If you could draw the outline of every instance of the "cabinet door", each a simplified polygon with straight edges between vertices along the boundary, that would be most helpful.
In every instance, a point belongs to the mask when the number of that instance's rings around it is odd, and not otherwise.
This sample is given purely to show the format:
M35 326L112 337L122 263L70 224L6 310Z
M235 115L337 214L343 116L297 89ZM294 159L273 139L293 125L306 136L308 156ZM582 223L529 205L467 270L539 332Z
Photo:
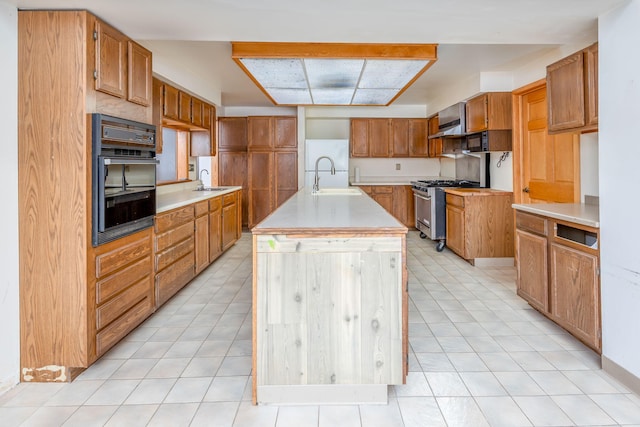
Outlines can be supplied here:
M166 84L164 84L163 97L163 116L172 119L179 120L179 90L176 88Z
M598 44L596 43L585 50L587 95L586 116L586 125L597 125L598 121Z
M411 190L411 186L403 186L399 185L397 186L393 186L392 199L392 213L394 217L404 225L408 227L415 227L415 215L414 208L413 193Z
M153 78L152 83L152 122L156 127L156 154L161 154L163 146L162 133L163 98L163 84L160 80Z
M247 117L220 117L218 120L218 145L219 151L247 151Z
M351 119L350 126L351 141L350 142L351 157L369 157L369 132L368 119Z
M267 117L253 116L247 118L248 134L248 149L271 149L274 145L273 141L274 135L273 126L274 122L273 117Z
M372 198L384 208L388 212L393 215L393 186L372 186Z
M249 181L249 206L248 223L250 228L262 221L273 209L273 189L272 185L273 159L273 152L250 152L248 159Z
M465 225L464 210L456 206L447 205L446 210L446 244L452 251L464 258L465 256Z
M298 191L297 157L297 152L275 152L274 155L275 179L275 198L274 209L278 207Z
M219 203L215 209L209 212L209 262L213 262L222 252L221 217L221 209Z
M223 186L242 186L242 225L248 224L248 189L247 152L228 152L222 151L218 154L219 162L219 184Z
M428 148L427 123L426 119L409 119L408 124L409 157L428 157Z
M391 155L394 157L409 157L409 147L410 143L409 128L409 119L391 119L392 137L392 151Z
M128 42L128 89L127 100L131 102L146 106L151 105L152 99L152 52L130 40Z
M215 106L209 105L207 109L209 112L209 122L206 118L206 113L205 116L203 126L207 127L210 131L210 141L211 145L210 146L211 150L210 155L215 157L217 153L217 115Z
M127 44L128 38L123 34L114 28L103 22L96 20L96 60L95 89L120 98L126 98L127 52Z
M297 121L295 117L278 117L274 117L275 139L274 144L276 149L293 149L297 148Z
M517 265L517 294L526 300L533 306L543 312L549 313L549 294L547 260L547 238L543 236L539 236L516 228L516 240L515 245Z
M191 105L192 101L192 97L188 94L179 90L178 100L179 104L179 110L178 117L181 121L189 123L191 122L192 112Z
M389 119L370 119L369 124L369 153L371 157L390 157L390 123Z
M222 207L222 249L223 251L227 249L234 244L237 239L237 207L236 202L232 204L227 206Z
M585 92L583 50L546 67L547 71L548 125L548 131L558 131L585 126Z
M209 216L206 214L195 219L195 270L196 274L200 273L205 268L209 265L210 256L209 243Z
M466 110L466 120L467 132L474 132L486 130L488 125L487 98L487 93L467 101L465 106Z
M204 106L202 101L198 98L192 97L191 102L191 118L190 122L194 125L199 127L203 127L203 108Z
M550 247L550 260L551 314L558 322L577 337L595 349L600 350L600 291L598 273L598 257L575 249L554 243Z
M442 156L443 150L443 139L441 138L434 138L429 140L428 139L428 144L429 150L428 157L431 158L437 158Z

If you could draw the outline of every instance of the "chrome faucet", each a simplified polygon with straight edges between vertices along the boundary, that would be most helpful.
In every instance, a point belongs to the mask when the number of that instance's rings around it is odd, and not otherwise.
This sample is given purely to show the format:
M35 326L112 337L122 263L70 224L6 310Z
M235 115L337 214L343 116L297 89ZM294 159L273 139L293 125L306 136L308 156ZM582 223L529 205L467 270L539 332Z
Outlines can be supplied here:
M197 189L201 190L204 188L204 184L202 180L202 173L205 172L206 172L208 176L210 175L208 170L206 169L201 169L199 177L200 183L197 188Z
M324 158L329 160L331 163L331 175L335 175L335 168L333 160L330 157L326 156L321 156L319 157L318 157L315 163L315 170L314 183L312 191L312 193L317 193L319 189L319 184L318 165L319 161Z

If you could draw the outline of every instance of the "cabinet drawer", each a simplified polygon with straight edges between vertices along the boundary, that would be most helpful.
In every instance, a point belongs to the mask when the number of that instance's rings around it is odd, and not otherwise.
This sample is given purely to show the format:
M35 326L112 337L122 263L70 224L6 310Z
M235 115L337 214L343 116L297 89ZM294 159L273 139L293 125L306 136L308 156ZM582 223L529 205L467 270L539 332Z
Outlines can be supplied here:
M145 298L128 311L124 316L122 316L97 334L96 339L96 351L98 357L103 354L123 337L132 330L148 316L152 312L153 306L150 298Z
M446 194L446 204L449 205L456 206L462 208L465 206L464 197L451 194Z
M208 213L209 210L208 201L203 201L195 204L195 216L198 217Z
M144 298L150 296L151 289L151 272L149 271L146 277L131 286L111 300L96 309L96 329L100 330L111 323Z
M192 220L193 220L195 212L195 206L192 204L182 208L158 215L155 221L155 232L160 233L176 227Z
M152 269L151 260L151 256L147 256L142 259L122 270L96 283L96 304L99 305L103 303L131 284L137 282L151 273Z
M232 204L236 202L236 194L235 192L233 193L223 195L223 203L222 201L223 206L227 206Z
M541 217L517 211L516 214L516 228L545 236L548 236L547 229L547 220Z
M143 239L137 240L108 252L96 256L96 278L102 277L121 268L150 253L151 249L148 236L145 236Z
M170 248L162 252L156 254L155 261L155 271L158 272L162 270L166 267L185 255L194 250L194 239L191 235L189 238Z
M221 209L222 199L221 197L217 197L209 200L209 208L210 212L214 212L219 210Z
M374 194L389 194L393 192L393 187L391 186L373 186L373 190Z
M195 262L193 252L171 265L163 271L157 274L155 280L155 296L156 306L158 307L164 303L194 277L195 273Z
M170 247L184 240L193 235L194 231L194 225L191 221L178 227L156 236L155 245L155 249L156 253L161 252Z

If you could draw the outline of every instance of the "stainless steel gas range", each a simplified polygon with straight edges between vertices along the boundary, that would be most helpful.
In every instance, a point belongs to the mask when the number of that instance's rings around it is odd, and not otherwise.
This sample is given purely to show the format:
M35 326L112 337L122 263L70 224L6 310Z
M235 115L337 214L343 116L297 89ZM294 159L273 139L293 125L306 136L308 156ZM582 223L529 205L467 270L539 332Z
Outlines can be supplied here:
M442 251L445 247L446 233L446 199L443 187L481 187L480 181L456 180L446 180L434 179L432 180L420 180L411 182L415 200L415 209L416 227L420 232L420 237L438 241L436 248L438 252Z

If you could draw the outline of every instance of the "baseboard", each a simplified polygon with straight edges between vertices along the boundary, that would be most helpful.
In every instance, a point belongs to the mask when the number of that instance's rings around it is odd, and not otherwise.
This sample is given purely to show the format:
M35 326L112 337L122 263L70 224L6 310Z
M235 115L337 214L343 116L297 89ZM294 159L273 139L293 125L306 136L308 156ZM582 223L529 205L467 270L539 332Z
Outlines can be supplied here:
M610 375L632 391L637 394L640 394L640 378L636 376L619 365L606 357L602 356L601 358L602 362L602 368L606 373Z
M473 264L474 266L479 267L514 267L514 257L502 257L500 258L475 258Z
M19 377L17 376L11 376L13 377L6 378L0 381L0 395L2 395L19 384Z

